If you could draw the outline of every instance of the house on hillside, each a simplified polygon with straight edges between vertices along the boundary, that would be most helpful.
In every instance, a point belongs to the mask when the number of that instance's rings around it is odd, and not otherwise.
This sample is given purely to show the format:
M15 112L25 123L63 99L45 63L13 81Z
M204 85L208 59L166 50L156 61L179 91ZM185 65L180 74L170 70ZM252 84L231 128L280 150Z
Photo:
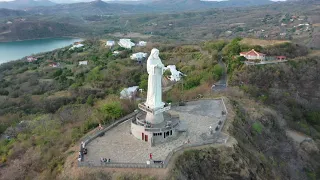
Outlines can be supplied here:
M88 61L79 61L79 65L88 65Z
M109 40L106 42L106 46L111 47L115 45L115 41L111 40Z
M84 45L78 42L74 43L74 45L68 50L74 50L74 49L83 47Z
M131 49L134 45L135 47L135 43L131 42L131 39L120 39L118 43L119 45L120 46L127 49Z
M131 99L136 96L137 92L139 88L139 86L134 86L132 87L124 88L120 93L120 99Z
M147 45L147 42L143 41L139 41L137 45L138 46L143 47Z
M55 62L48 65L51 67L56 68L60 67L60 63L55 63Z
M147 53L139 52L137 53L135 53L130 56L130 57L132 60L136 60L140 61L147 57Z
M31 62L30 63L38 60L37 59L37 58L30 56L28 57L27 58L27 62Z
M265 61L266 57L266 55L262 53L258 52L253 49L247 52L242 52L241 51L240 56L246 57L245 58L250 61L251 60L256 60Z
M115 56L119 54L121 52L117 51L113 51L113 55Z

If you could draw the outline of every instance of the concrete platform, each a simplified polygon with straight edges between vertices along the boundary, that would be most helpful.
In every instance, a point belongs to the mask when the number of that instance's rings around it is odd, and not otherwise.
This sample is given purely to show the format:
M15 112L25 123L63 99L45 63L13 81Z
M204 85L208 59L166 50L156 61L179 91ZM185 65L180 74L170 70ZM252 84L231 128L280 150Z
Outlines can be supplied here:
M145 163L149 158L149 153L152 153L154 160L164 160L171 151L189 141L191 143L200 143L204 141L203 136L204 132L209 134L209 127L212 126L213 131L218 125L219 121L223 121L227 118L220 113L224 110L224 106L221 100L200 100L187 103L186 106L172 107L170 111L173 114L178 114L182 122L187 125L188 129L186 132L181 133L175 138L166 143L157 145L154 147L150 147L150 145L145 142L138 140L130 134L130 121L125 122L105 133L105 135L94 140L86 146L88 150L88 154L84 156L84 161L96 164L100 164L100 157L111 159L111 162L128 163Z

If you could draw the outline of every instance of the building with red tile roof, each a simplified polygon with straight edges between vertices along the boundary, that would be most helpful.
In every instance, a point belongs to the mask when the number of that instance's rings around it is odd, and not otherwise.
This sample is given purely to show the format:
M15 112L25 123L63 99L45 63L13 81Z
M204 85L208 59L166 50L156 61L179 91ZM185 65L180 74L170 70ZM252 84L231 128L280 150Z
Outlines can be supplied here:
M241 51L240 56L242 56L249 60L259 60L264 61L266 57L266 54L261 53L256 51L253 49L247 52L242 52Z

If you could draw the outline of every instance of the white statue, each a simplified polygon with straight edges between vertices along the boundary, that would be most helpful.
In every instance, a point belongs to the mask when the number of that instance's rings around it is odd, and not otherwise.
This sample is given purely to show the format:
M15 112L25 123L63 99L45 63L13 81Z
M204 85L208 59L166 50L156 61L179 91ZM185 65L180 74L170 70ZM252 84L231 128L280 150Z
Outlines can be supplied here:
M157 49L152 49L151 53L147 61L147 70L149 75L148 78L148 84L147 99L145 103L145 106L149 109L153 110L154 111L156 110L164 107L165 103L162 102L162 77L164 70L164 66L161 61L159 57L159 50ZM149 112L147 112L146 118L146 122L147 121L153 124L157 124L160 123L164 121L163 114L161 113L157 114Z
M147 70L149 75L148 78L148 85L147 100L145 104L150 108L159 108L164 106L164 104L162 101L162 77L164 69L164 65L162 63L160 58L159 57L159 50L157 49L152 49L151 53L147 61Z

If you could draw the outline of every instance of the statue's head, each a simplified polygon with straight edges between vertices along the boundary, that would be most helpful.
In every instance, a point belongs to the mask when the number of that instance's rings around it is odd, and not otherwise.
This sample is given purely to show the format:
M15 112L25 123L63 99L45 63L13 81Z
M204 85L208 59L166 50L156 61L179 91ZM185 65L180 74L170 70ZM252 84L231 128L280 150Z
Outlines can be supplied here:
M151 52L151 54L152 58L157 59L159 58L159 50L155 48L153 48Z

